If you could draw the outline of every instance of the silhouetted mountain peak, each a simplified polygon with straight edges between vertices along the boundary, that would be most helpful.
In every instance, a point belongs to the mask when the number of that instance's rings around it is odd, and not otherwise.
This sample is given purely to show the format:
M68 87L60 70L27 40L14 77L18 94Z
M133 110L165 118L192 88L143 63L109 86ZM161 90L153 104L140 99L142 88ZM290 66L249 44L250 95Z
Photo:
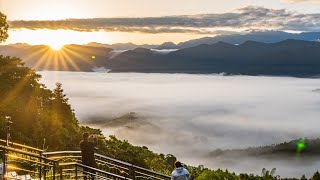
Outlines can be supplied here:
M16 48L27 48L31 46L32 45L30 45L26 43L17 43L13 44L10 44L8 45Z
M107 45L105 44L95 42L91 42L86 45L88 46L99 47L103 47Z
M197 46L201 44L212 44L216 43L220 41L226 42L232 44L241 44L249 40L254 41L265 43L275 43L288 39L293 39L309 41L320 41L320 32L310 32L297 34L284 32L280 31L255 31L245 34L238 34L222 35L211 37L207 37L196 39L195 39L180 43L178 45L180 49L184 48L193 47Z
M175 43L171 42L166 42L164 43L155 49L177 49L178 47Z
M103 47L110 48L116 50L132 50L138 47L149 48L147 49L155 48L159 45L150 45L146 44L138 45L135 44L130 42L126 43L107 44L104 44L93 42L87 44L88 46L99 47Z

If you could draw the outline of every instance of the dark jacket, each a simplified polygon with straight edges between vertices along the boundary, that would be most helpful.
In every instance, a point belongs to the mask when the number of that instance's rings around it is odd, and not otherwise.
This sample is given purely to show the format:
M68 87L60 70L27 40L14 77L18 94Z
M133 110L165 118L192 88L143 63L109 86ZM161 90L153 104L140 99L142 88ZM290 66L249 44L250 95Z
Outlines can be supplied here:
M95 138L93 142L92 141L84 140L80 142L80 145L82 157L82 163L85 165L93 167L96 167L96 164L94 156L94 148L97 144L97 140Z

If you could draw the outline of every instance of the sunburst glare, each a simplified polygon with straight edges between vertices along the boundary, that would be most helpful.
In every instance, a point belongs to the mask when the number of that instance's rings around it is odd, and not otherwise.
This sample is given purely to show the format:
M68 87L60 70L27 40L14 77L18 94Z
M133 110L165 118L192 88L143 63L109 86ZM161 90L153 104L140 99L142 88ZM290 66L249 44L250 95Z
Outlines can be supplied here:
M62 49L65 44L58 42L53 42L48 44L52 50L53 50L57 51Z

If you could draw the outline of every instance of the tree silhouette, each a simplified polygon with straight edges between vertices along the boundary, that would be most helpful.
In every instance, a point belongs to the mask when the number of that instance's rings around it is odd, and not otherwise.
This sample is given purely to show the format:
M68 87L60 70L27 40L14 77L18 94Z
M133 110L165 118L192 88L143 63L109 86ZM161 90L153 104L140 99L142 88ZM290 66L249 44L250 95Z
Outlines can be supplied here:
M312 180L320 180L320 174L317 170L316 174L315 172L311 179Z
M264 167L262 170L261 176L263 180L276 179L278 179L276 175L275 177L276 168L274 168L270 171L265 169Z
M0 12L0 43L5 41L8 37L8 30L9 26L7 22L7 18L4 14Z
M305 177L304 173L300 179L301 180L307 180L306 175Z

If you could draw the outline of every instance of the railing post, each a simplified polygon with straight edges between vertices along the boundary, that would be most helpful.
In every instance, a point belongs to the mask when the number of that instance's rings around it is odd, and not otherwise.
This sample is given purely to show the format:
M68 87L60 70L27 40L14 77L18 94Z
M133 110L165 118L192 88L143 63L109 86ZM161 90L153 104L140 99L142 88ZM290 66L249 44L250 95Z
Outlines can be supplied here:
M135 170L133 166L131 166L129 170L130 172L129 173L131 177L131 179L135 180Z
M44 165L44 180L46 180L47 175L47 171L48 169L46 165ZM46 163L46 161L43 162Z
M78 178L78 169L76 164L75 169L75 179L77 180Z
M42 171L41 158L39 160L40 163L38 167L39 175L39 179L41 180L42 178Z
M60 180L63 180L62 167L60 165Z
M2 154L3 162L3 168L2 179L5 180L6 180L7 166L6 162L7 164L6 159L6 150L3 150Z
M54 162L53 165L53 180L55 180L56 174L56 162Z

